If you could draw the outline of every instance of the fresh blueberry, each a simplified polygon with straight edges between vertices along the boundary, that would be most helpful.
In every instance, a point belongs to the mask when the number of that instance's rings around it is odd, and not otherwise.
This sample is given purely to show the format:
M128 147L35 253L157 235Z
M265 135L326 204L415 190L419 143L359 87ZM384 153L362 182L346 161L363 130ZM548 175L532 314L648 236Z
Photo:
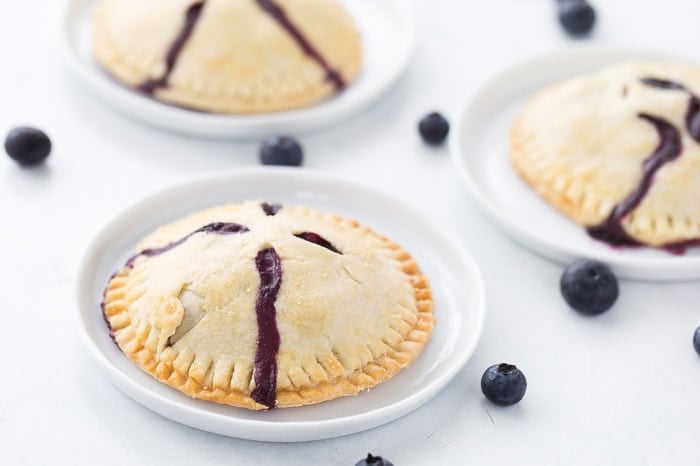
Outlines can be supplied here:
M481 389L486 398L493 403L500 406L509 406L517 403L524 397L527 386L527 381L525 375L514 365L503 363L494 365L486 369L481 380Z
M618 282L616 277L607 265L594 261L580 260L567 267L561 276L560 285L561 292L568 305L578 312L588 315L595 315L605 312L613 306L619 296Z
M51 142L48 136L42 131L36 128L30 127L18 127L11 130L8 134L5 141L5 150L10 157L22 166L27 166L36 165L44 161L49 155L51 151Z
M700 354L700 327L698 327L695 332L694 334L693 343L695 349L699 356Z
M266 139L260 147L260 161L264 165L301 166L303 159L303 151L301 146L298 141L293 138L285 136L277 136Z
M559 21L567 32L573 36L580 36L589 32L592 28L596 19L596 13L593 7L584 0L557 0L559 12Z
M418 127L420 134L425 142L431 145L438 145L444 142L449 132L450 127L448 122L441 114L434 112L427 115L420 120Z
M390 461L386 460L379 456L374 456L370 453L368 453L367 457L357 462L355 466L394 466Z

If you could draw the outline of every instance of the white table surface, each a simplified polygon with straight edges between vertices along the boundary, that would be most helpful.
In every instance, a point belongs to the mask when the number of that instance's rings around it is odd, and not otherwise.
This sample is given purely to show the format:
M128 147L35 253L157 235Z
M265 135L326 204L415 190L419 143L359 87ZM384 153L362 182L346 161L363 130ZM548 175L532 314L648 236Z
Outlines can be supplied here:
M519 247L483 219L468 198L446 150L425 148L414 130L418 117L435 107L454 117L467 93L487 76L517 60L571 45L554 20L552 0L415 0L419 21L416 55L402 80L368 111L331 130L303 137L307 166L355 176L411 200L435 222L457 233L481 264L487 285L488 315L482 343L468 365L440 395L420 409L388 425L348 437L302 444L270 444L236 440L199 431L160 417L118 392L98 371L78 337L73 285L79 260L95 231L118 211L147 194L195 174L257 164L256 145L189 139L144 127L112 112L80 85L61 60L57 33L62 2L45 0L5 1L0 23L0 134L19 124L34 124L51 134L55 149L46 167L23 171L3 155L0 159L0 297L0 463L4 465L158 465L313 464L352 465L369 451L385 456L399 466L429 464L520 465L698 465L697 435L700 430L700 361L691 346L691 335L700 322L698 284L659 284L622 282L620 300L612 311L595 319L584 318L566 308L557 289L561 268ZM694 0L598 0L599 20L595 36L585 42L628 45L683 52L697 46L700 3ZM522 367L530 382L525 400L512 408L498 408L483 400L479 386L480 375L487 366L504 360Z

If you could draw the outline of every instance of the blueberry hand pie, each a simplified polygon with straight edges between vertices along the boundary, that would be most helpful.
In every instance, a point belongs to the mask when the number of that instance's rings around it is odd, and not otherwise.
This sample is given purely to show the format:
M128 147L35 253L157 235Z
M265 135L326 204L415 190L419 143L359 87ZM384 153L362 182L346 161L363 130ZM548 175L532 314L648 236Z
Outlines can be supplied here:
M434 319L430 286L411 256L398 245L354 221L304 208L254 202L210 208L158 229L143 240L137 252L109 281L101 308L113 338L124 353L150 375L192 397L256 410L306 405L354 394L387 380L416 359L431 336Z
M225 113L260 113L286 110L309 106L341 91L358 76L362 62L362 49L359 33L352 19L336 0L99 0L93 15L92 34L92 47L96 60L116 79L143 93L165 102L202 111Z
M614 246L650 246L681 254L689 246L700 243L700 110L700 69L692 66L660 62L630 62L617 65L589 75L578 77L546 89L534 96L514 125L511 132L511 156L515 167L522 177L549 202L576 222L585 226L590 236Z

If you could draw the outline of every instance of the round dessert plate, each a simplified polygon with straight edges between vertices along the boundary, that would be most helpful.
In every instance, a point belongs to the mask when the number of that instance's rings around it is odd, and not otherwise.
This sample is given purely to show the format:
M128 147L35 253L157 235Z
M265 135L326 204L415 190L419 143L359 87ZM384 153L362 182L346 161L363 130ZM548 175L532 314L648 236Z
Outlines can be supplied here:
M486 215L507 234L530 249L558 262L567 263L578 258L594 259L610 264L619 276L631 279L663 281L700 279L700 248L691 248L685 255L673 255L668 252L646 248L614 248L590 238L583 227L570 220L545 201L520 178L512 166L509 153L509 136L510 126L530 96L543 87L580 74L590 72L621 61L633 59L673 60L660 54L587 47L572 49L535 59L515 66L491 79L469 98L455 127L455 133L451 141L452 156L470 193Z
M364 56L361 76L341 94L311 107L292 111L250 115L229 115L198 112L166 104L139 94L115 81L94 61L90 48L90 14L96 0L67 0L62 33L66 59L78 77L111 106L133 118L164 129L206 138L245 139L257 138L280 132L297 133L308 131L331 125L359 111L377 99L398 77L407 64L412 51L414 31L413 14L408 1L403 0L340 0L354 18L362 34Z
M77 283L78 317L81 333L102 370L118 388L143 405L173 420L204 430L228 436L254 440L285 442L307 441L340 436L368 429L391 421L412 411L436 395L460 371L475 349L481 333L485 311L483 286L480 272L475 263L457 241L408 205L383 193L344 179L310 171L279 168L257 168L207 177L176 186L149 197L126 210L104 227L89 247L82 262ZM192 399L160 382L141 370L125 356L111 340L100 310L102 294L110 275L123 265L141 238L161 224L175 220L190 212L220 204L256 199L312 207L354 218L398 242L414 256L431 282L435 303L436 324L431 341L415 362L388 381L358 395L309 406L258 412Z

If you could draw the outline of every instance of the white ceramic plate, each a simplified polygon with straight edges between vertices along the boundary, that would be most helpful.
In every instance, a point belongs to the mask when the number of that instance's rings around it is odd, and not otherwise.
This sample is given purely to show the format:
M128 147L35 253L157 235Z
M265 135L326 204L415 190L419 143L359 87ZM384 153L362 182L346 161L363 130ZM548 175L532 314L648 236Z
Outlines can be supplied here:
M511 165L509 157L509 129L514 119L532 93L550 84L627 59L669 59L658 54L598 48L583 48L569 50L539 58L513 67L492 79L469 99L458 122L451 142L452 155L471 194L488 217L513 238L533 250L558 262L567 263L577 258L590 258L609 263L621 277L633 279L667 281L700 278L700 248L695 248L681 256L675 256L663 251L648 249L615 249L589 238L584 229L558 212L537 195L517 174Z
M145 406L171 419L201 429L225 435L247 439L283 442L308 441L344 435L375 427L409 413L437 394L461 369L474 351L481 333L484 315L484 292L479 270L462 246L404 203L385 194L343 179L305 170L277 168L257 168L200 179L174 187L152 196L129 208L105 227L94 240L83 259L77 283L79 324L88 346L104 372L118 388ZM313 406L257 412L191 399L152 378L127 359L110 339L99 308L102 292L111 274L122 265L144 235L163 223L174 220L189 212L209 206L249 199L265 199L270 201L306 205L352 217L397 241L412 253L430 279L434 294L437 324L431 341L417 360L390 380L367 392Z
M96 0L67 0L62 33L65 53L68 62L78 77L110 105L133 118L168 130L207 138L244 139L258 138L276 133L299 133L331 125L361 110L374 101L396 80L407 64L413 48L414 32L413 12L407 0L340 0L356 20L362 36L364 59L362 75L340 95L312 107L293 111L254 115L227 115L203 113L168 105L138 94L118 83L104 72L94 60L90 51L89 28L89 15Z

